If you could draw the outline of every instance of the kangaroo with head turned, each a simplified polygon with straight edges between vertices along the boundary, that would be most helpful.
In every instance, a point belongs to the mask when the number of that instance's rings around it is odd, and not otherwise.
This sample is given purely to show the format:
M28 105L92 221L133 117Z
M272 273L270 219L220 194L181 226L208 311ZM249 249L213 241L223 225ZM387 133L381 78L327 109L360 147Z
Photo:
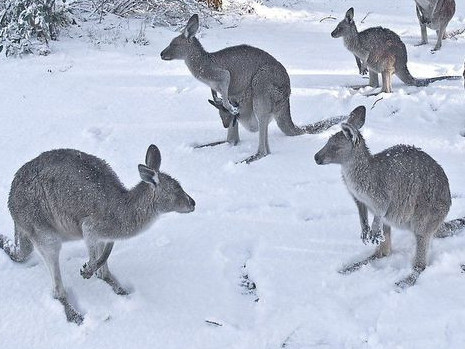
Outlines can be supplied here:
M416 6L416 12L419 22L421 30L421 41L418 45L428 44L427 31L426 27L435 30L437 34L437 41L433 51L439 50L442 45L442 40L444 37L446 32L446 28L455 13L455 0L415 0Z
M43 258L50 272L53 286L53 296L60 301L64 308L67 319L80 325L83 321L83 317L69 302L62 281L59 263L59 254L62 242L84 239L89 253L89 260L81 270L81 274L85 279L94 275L108 283L116 294L123 295L129 294L108 270L107 261L115 241L130 238L147 229L160 214L174 211L182 213L193 212L196 203L181 187L179 183L168 175L159 171L161 160L160 152L156 146L152 145L147 150L145 165L139 164L139 171L142 181L131 190L127 190L106 162L94 156L73 149L62 149L45 152L21 167L16 173L12 183L8 204L14 222L15 232L14 242L0 234L0 246L14 262L24 262L35 247Z
M353 111L347 123L342 124L342 130L330 138L327 143L314 157L317 164L321 165L333 163L341 165L343 181L354 200L358 209L362 232L361 237L364 242L370 241L376 243L381 242L374 254L366 259L348 266L340 272L345 273L355 271L372 260L389 255L391 250L391 226L412 231L417 241L412 273L396 284L402 288L413 285L427 264L427 254L431 239L443 222L450 208L451 200L448 179L442 168L428 154L414 147L405 145L396 145L373 156L368 149L364 139L359 130L365 123L366 107L360 106ZM371 229L368 220L368 210L374 217Z
M186 27L181 34L172 40L168 47L161 52L161 59L166 60L184 60L192 75L207 85L211 88L213 99L209 102L219 109L220 115L224 125L228 130L226 142L236 145L239 141L238 122L251 132L259 132L259 144L257 153L243 160L248 163L270 154L270 150L268 142L268 126L272 119L275 119L280 129L288 136L293 136L308 133L318 133L342 121L346 117L336 117L323 120L312 125L301 127L296 126L291 119L289 98L291 91L289 75L283 65L268 53L257 48L245 45L234 46L215 52L206 52L195 36L199 26L199 18L195 13L189 20ZM214 142L203 146L217 145L225 142Z
M345 17L337 26L331 34L333 38L342 37L346 48L354 54L359 71L363 76L368 70L369 76L369 86L374 87L379 87L378 73L382 75L382 88L381 92L392 93L392 74L397 75L405 84L415 86L426 86L431 83L440 80L457 80L461 78L460 76L443 76L421 79L414 78L410 73L407 67L407 51L405 45L397 34L388 29L380 27L369 28L359 33L354 21L354 9L350 8L346 13Z

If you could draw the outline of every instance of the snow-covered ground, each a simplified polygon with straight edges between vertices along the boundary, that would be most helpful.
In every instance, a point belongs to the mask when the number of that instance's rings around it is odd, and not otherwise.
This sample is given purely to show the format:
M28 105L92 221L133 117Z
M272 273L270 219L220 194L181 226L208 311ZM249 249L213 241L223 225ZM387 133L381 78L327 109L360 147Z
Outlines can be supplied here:
M236 148L227 145L193 150L193 144L223 139L226 135L216 112L207 102L210 90L192 77L182 61L164 62L158 55L176 34L165 28L147 28L148 47L124 43L123 35L136 35L140 24L135 21L104 33L117 39L116 44L96 45L97 38L61 38L48 57L0 58L0 160L0 232L13 237L13 223L8 212L7 199L13 174L22 164L46 150L61 147L75 148L105 158L128 187L138 182L137 164L143 161L148 144L156 143L162 151L162 170L178 178L185 189L197 202L196 211L188 215L168 214L138 238L116 243L109 261L111 271L133 292L127 297L116 296L108 286L98 279L83 280L78 271L88 257L83 241L65 244L61 254L61 265L65 286L86 319L81 327L66 322L62 306L52 298L48 271L36 252L26 264L15 264L0 252L0 348L215 348L463 348L465 341L465 275L460 273L460 264L465 261L465 235L433 241L428 266L415 286L401 293L395 292L394 282L410 273L414 242L411 232L393 230L393 255L347 276L336 273L343 265L370 254L374 247L361 244L357 210L342 182L339 166L317 166L312 158L338 126L322 134L286 138L273 122L270 128L271 155L250 165L235 163L256 151L258 136L240 129L242 141ZM421 147L441 164L449 178L453 201L448 218L465 217L465 138L459 135L465 124L465 93L462 81L441 81L424 88L408 87L394 77L393 94L367 97L344 86L362 83L353 57L343 46L342 40L329 35L349 7L353 6L359 29L381 25L397 32L407 46L410 70L414 76L461 75L465 51L465 35L444 41L441 51L430 54L437 36L429 30L429 45L414 47L421 38L413 1L396 0L388 1L359 0L275 1L256 6L257 14L242 18L224 18L224 25L202 30L198 37L208 51L246 42L266 50L282 62L290 74L292 87L291 105L293 120L300 126L331 116L345 114L361 104L369 110L363 133L373 153L400 142ZM457 11L447 31L465 28L465 9L463 1L457 1ZM246 273L257 288L249 292L242 285Z

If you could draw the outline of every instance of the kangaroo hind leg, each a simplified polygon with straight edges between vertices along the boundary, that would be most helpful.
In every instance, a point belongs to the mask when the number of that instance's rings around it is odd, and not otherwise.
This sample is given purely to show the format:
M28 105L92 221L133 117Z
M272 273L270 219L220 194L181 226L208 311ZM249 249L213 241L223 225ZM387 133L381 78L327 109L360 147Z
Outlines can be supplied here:
M269 95L263 95L253 99L253 109L258 121L259 141L258 149L256 154L252 155L241 161L249 164L254 161L258 160L270 154L270 151L268 139L268 127L270 122L273 117L272 112L272 103L271 99Z
M33 243L42 257L49 270L51 278L52 284L53 297L61 302L64 308L66 317L69 322L73 322L80 326L83 322L84 318L70 303L63 285L62 280L59 263L59 255L61 247L61 242L57 239L52 239L47 235L47 239L42 239Z
M437 224L435 228L430 231L424 232L415 231L416 245L416 250L413 265L413 271L405 278L395 283L400 289L404 289L408 287L413 286L416 282L419 276L424 270L427 264L427 258L430 242L432 237L437 229Z

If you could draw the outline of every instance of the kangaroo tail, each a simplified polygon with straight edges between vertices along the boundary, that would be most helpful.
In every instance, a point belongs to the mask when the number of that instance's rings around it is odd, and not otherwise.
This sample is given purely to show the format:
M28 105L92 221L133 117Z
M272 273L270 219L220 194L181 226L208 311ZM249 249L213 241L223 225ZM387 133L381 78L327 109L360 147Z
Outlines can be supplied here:
M313 134L320 133L339 123L344 121L348 119L350 115L342 115L340 116L336 116L321 120L309 125L304 126L302 127L306 134Z
M460 80L462 76L442 76L430 78L420 79L414 78L410 73L406 65L405 65L399 69L396 70L396 75L406 84L412 86L418 86L416 87L426 86L433 82L441 80Z
M286 135L291 136L295 136L305 134L315 134L320 133L339 123L348 119L350 115L345 115L332 117L315 122L315 123L299 127L294 124L291 118L290 113L289 104L286 105L288 106L284 108L285 112L280 115L276 119L278 126Z
M453 236L458 234L461 230L465 228L465 216L464 218L460 218L445 222L440 226L438 230L434 235L435 238L444 238Z
M288 101L283 104L281 111L275 118L278 126L282 132L288 136L295 136L304 134L305 130L295 125L291 118L290 109L290 105Z
M26 261L28 257L29 257L33 250L33 245L31 241L25 236L21 233L15 230L15 240L14 242L7 237L0 234L0 249L3 249L10 259L16 262L22 262Z

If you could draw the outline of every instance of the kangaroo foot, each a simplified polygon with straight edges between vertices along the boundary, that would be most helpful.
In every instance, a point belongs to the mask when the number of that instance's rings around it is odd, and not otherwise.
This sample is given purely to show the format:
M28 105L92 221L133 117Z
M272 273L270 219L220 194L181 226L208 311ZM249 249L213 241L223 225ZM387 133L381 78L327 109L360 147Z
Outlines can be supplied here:
M226 143L228 142L226 141L215 141L217 142L213 142L199 145L195 145L194 148L197 149L208 147L211 147L219 145Z
M64 306L65 314L68 322L72 322L78 324L76 325L80 325L83 323L84 317L70 304L66 298L59 298L60 303Z
M370 87L370 85L366 84L362 84L364 85L349 85L348 87L351 89L358 90L368 87Z
M409 275L405 278L395 283L399 290L400 291L412 286L415 284L420 274L424 269L422 270L419 268L414 268L414 269L410 275Z
M112 275L113 274L107 273L109 274L104 276L98 275L98 277L109 285L110 285L115 294L120 295L128 295L130 294L129 290L128 290L121 286L117 279Z
M240 163L244 163L249 164L266 156L267 154L258 153L256 154L255 154L246 158L239 162L236 162L236 164Z
M374 255L362 260L348 265L342 269L338 271L341 274L349 274L358 270L365 265L369 264L371 261L377 259Z
M367 94L363 95L366 97L377 96L382 93L389 93L391 92L386 92L382 90L378 92L374 92Z
M379 246L378 248L374 254L362 260L348 265L342 269L338 271L341 274L349 274L358 270L364 266L375 260L383 258L389 255L389 253L385 253Z

